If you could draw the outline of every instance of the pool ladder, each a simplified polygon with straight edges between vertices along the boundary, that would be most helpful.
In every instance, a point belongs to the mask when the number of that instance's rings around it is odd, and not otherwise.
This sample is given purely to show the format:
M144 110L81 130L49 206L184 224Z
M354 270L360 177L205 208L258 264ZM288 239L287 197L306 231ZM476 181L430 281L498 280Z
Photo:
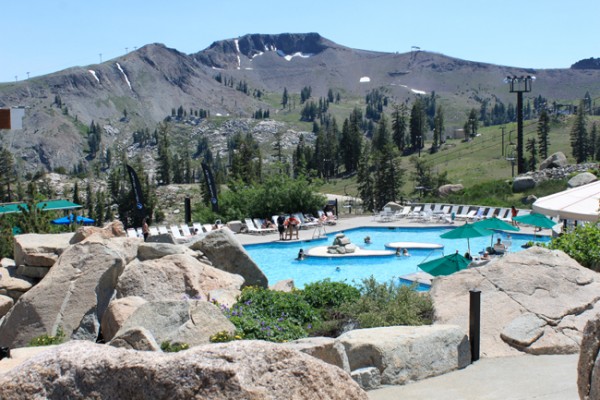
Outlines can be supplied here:
M313 240L316 239L321 238L326 236L326 232L325 227L323 224L320 224L314 229L312 238Z

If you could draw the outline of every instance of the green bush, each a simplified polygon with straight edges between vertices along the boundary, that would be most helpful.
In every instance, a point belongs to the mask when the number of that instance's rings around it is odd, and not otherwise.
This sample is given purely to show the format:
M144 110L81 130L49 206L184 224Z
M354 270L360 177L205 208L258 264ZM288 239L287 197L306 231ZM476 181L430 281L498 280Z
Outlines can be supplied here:
M65 334L60 326L57 330L55 335L53 336L45 334L32 339L27 346L31 347L35 347L53 345L63 343L65 340Z
M239 335L247 339L255 339L282 342L308 336L305 329L310 329L314 323L319 321L318 312L304 299L301 290L288 293L253 287L248 287L243 290L238 302L231 309L223 308L224 313L236 327Z
M310 305L318 309L329 309L338 307L344 303L357 301L360 297L360 291L355 287L344 282L332 282L329 278L321 281L315 282L304 286L303 293L304 297Z
M163 341L161 344L161 350L164 352L178 352L180 351L189 349L189 345L185 343L172 343L169 341Z
M358 301L345 304L342 308L343 312L359 323L360 328L367 328L400 325L418 325L431 324L433 315L433 306L429 294L416 291L414 286L400 285L393 281L386 283L378 283L371 277L363 280L359 289L362 295Z
M563 251L578 262L583 266L600 272L600 229L594 224L587 224L578 226L570 232L564 233L560 236L552 239L547 247L551 249L557 249Z

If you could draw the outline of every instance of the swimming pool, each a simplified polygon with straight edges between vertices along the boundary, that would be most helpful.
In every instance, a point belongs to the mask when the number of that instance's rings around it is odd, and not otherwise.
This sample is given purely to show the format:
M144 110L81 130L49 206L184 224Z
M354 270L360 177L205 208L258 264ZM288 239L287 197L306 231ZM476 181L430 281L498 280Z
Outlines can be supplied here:
M420 271L417 265L425 261L454 253L457 249L461 255L467 251L467 239L441 239L440 235L452 228L436 227L416 228L406 227L386 228L371 227L350 229L343 232L357 246L377 250L384 250L386 243L397 242L421 242L442 244L445 248L438 250L410 250L411 257L384 256L345 258L323 258L309 257L301 261L295 260L300 249L307 250L312 247L330 245L338 232L328 234L326 239L295 242L276 242L243 246L266 275L270 284L287 279L293 279L297 288L303 288L305 284L329 278L334 281L345 281L350 284L359 283L372 275L379 282L386 282L394 278ZM512 244L508 252L514 252L522 250L521 246L527 242L536 239L541 242L550 240L549 238L522 234L511 234ZM470 239L471 250L474 255L491 245L491 236ZM494 235L494 241L499 237L506 241L506 234L501 232ZM364 236L371 236L371 245L364 245Z

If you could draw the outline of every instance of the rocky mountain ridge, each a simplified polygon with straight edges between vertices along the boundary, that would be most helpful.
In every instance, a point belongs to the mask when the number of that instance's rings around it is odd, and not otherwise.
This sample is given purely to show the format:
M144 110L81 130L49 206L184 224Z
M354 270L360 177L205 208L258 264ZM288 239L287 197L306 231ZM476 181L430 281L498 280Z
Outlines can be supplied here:
M535 74L538 78L530 95L570 101L582 98L587 91L594 98L600 96L600 70L557 69L553 70L537 70L509 67L462 60L435 53L416 51L400 54L351 49L327 40L316 33L288 34L276 35L253 34L215 42L207 49L188 55L160 44L150 44L117 58L98 64L72 68L23 81L0 84L0 107L26 107L22 130L1 132L0 143L14 154L22 171L63 167L69 170L87 157L87 128L92 121L102 127L102 149L114 148L117 152L131 146L133 131L146 128L152 130L178 107L188 112L207 109L212 119L250 118L257 109L272 110L271 118L277 119L277 113L283 111L273 98L279 98L284 89L296 94L310 85L313 97L325 96L330 88L342 94L342 101L358 105L372 89L382 89L393 102L409 101L419 95L435 93L446 105L446 124L449 128L462 127L467 109L479 108L482 100L514 102L513 96L501 79L508 75ZM245 93L235 86L242 83L249 88ZM226 82L216 80L220 74Z

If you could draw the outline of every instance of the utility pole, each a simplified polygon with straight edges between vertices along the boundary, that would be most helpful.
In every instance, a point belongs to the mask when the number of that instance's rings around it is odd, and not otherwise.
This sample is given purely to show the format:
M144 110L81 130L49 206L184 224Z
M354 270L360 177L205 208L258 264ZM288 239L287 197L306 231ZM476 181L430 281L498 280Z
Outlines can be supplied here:
M523 152L523 92L531 92L532 82L536 77L528 76L508 76L505 80L505 82L510 84L510 93L517 93L517 170L518 174L526 173Z

